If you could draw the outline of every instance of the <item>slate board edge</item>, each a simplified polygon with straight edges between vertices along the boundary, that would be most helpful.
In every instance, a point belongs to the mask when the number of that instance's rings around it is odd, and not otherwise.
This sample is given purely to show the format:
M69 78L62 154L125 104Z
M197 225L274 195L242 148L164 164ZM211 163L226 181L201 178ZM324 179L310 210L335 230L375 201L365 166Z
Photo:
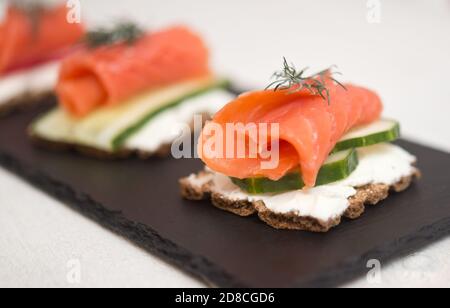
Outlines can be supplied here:
M163 237L150 227L127 219L119 212L112 212L82 192L78 192L66 184L17 159L11 155L0 150L0 165L39 189L54 197L85 216L95 221L100 225L124 237L145 250L158 256L168 262L201 279L209 285L223 287L251 287L237 280L221 268L202 256L193 254L184 248ZM423 228L412 234L367 252L363 257L345 261L337 268L315 277L304 277L294 283L291 287L335 287L367 273L365 264L370 257L375 256L385 265L396 258L414 251L450 234L450 217ZM40 103L25 109L19 109L7 114L0 114L0 118L12 116L17 113L43 107L49 107L55 104L55 97L49 97ZM242 93L241 89L232 85L227 89L234 94Z
M165 261L177 266L187 272L202 280L208 285L232 288L239 288L248 287L234 278L225 271L202 256L193 254L184 248L163 237L150 227L143 224L134 222L125 218L120 212L109 210L82 192L77 192L68 185L20 161L9 154L0 152L0 165L11 172L19 176L35 187L62 202L71 208L77 211L86 217L95 221L102 226L111 231L129 240L143 249L160 257Z
M352 278L362 277L369 272L370 268L367 268L367 262L372 259L379 260L383 268L388 264L403 256L407 256L449 235L450 235L450 218L445 218L431 225L426 226L406 236L372 249L359 258L347 260L334 269L329 270L317 277L308 280L307 278L299 280L294 283L295 287L312 288L326 288L335 287L346 283L351 282Z
M127 219L119 212L110 211L84 193L76 191L66 184L20 161L7 153L0 152L0 164L6 169L19 176L37 188L49 194L104 227L129 240L143 249L160 257L164 260L203 280L209 285L228 288L234 288L251 287L237 280L221 268L202 256L193 254L184 248L163 237L150 227ZM294 283L291 287L336 287L367 272L365 262L375 255L384 265L400 256L413 251L447 235L450 234L450 217L423 228L412 234L367 252L363 257L356 260L347 260L334 270L327 271L316 277L306 277Z

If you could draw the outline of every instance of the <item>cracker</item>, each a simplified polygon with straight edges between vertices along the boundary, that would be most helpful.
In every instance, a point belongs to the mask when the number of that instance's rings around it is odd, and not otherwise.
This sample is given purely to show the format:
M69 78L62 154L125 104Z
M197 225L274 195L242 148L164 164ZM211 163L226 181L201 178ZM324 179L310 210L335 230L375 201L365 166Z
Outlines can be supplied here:
M46 103L55 101L55 96L53 91L44 91L40 92L27 92L10 100L0 103L0 118L11 114L17 112L25 111L30 109L38 105Z
M340 224L343 218L356 219L360 217L365 211L366 205L376 205L390 196L389 194L406 190L412 183L414 179L420 177L420 172L417 170L409 176L403 178L398 182L390 186L382 184L372 184L360 187L355 187L357 193L353 196L349 198L349 207L341 216L325 221L309 216L300 216L295 213L288 213L286 214L276 213L267 208L263 201L252 202L245 200L233 200L214 190L213 179L213 174L207 171L203 171L195 175L180 180L181 193L184 198L197 201L210 199L215 207L243 217L247 217L257 214L260 219L272 227L277 229L311 231L312 232L326 232Z

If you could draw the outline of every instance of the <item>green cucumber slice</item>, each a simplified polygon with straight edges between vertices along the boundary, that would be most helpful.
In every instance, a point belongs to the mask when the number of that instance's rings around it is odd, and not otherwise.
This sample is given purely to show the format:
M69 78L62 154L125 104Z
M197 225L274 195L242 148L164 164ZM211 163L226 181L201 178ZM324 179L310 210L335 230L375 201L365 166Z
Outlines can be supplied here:
M348 133L338 142L333 151L334 153L352 148L359 148L386 142L390 142L394 141L400 137L400 126L399 122L392 120L387 119L383 119L368 125L353 129Z
M293 172L288 174L278 181L273 181L267 178L255 178L243 179L231 178L232 181L243 190L251 194L280 193L288 191L303 189L305 186L301 176L300 172ZM331 155L324 164L319 173L316 184L318 186L333 183L346 178L357 168L359 162L357 152L355 149L349 149Z
M165 105L160 108L152 110L145 114L137 121L116 135L112 141L112 146L114 150L120 149L124 144L127 139L138 131L146 125L150 121L157 116L163 112L171 108L175 107L179 105L184 101L188 100L206 93L212 90L220 88L227 88L230 84L228 80L219 80L215 84L200 88L177 99L175 99L168 104Z
M60 108L56 108L35 121L30 128L32 134L51 141L72 143L87 146L106 151L113 152L119 149L130 135L134 133L160 113L170 108L175 107L188 99L208 92L215 89L227 87L229 81L210 78L202 78L183 82L146 93L136 97L123 104L103 107L83 118L74 118Z

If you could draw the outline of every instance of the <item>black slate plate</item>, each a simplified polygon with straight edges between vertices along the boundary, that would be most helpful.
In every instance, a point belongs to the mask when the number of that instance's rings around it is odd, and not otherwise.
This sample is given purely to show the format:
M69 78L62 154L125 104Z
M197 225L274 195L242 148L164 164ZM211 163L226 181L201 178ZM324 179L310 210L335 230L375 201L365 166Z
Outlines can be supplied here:
M86 158L70 153L53 153L32 147L28 141L25 133L27 124L38 114L39 109L14 115L0 120L0 164L52 195L108 228L126 237L135 243L214 285L223 287L240 286L256 287L335 286L367 272L366 264L369 259L379 259L382 263L412 251L448 234L450 230L450 155L406 141L399 143L420 158L420 167L424 175L422 180L405 193L393 195L379 207L370 208L361 219L354 221L345 221L340 226L326 234L315 234L274 230L254 218L244 219L215 209L206 202L200 203L184 201L179 196L177 179L203 167L199 161L187 160L156 159L144 162L132 159L120 162L104 162Z

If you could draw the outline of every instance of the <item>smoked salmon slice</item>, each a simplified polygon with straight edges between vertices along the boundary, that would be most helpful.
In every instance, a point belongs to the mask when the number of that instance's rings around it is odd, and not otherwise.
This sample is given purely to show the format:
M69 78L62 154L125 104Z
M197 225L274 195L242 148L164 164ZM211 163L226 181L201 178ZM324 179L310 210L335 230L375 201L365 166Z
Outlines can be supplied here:
M319 96L303 91L293 92L288 89L276 91L270 90L252 92L241 96L227 105L215 115L214 119L206 125L200 138L198 151L201 158L210 169L228 176L241 179L260 177L265 177L277 181L289 172L300 169L306 187L314 187L320 169L332 150L345 133L354 127L370 123L380 118L383 107L380 99L376 93L364 88L348 84L345 89L337 84L330 82L327 86L329 90L329 103ZM259 130L262 123L279 125L279 134L274 137L269 129L267 135L270 144L276 137L279 142L279 162L272 168L266 169L262 167L262 162L267 159L258 154L254 157L239 157L227 155L227 147L233 139L232 146L236 147L239 136L239 132L233 132L234 136L226 136L226 127L228 123L256 124ZM220 126L225 134L217 139L215 127ZM214 144L214 151L210 150L211 146L221 139L228 143L221 147ZM243 129L240 133L244 134L248 145L248 131ZM230 153L236 154L236 149ZM263 135L260 130L258 134Z
M13 6L9 6L7 10L5 19L0 24L0 75L18 67L30 66L33 64L55 59L64 54L82 39L85 32L83 25L78 23L71 24L67 22L67 18L68 10L64 4L56 7L39 11L34 22L29 14Z
M72 56L63 61L57 88L60 103L72 114L76 116L83 116L101 106L117 104L144 91L192 78L210 75L209 62L209 52L201 38L183 26L178 26L161 31L145 34L135 42L131 44L122 43L83 51Z

